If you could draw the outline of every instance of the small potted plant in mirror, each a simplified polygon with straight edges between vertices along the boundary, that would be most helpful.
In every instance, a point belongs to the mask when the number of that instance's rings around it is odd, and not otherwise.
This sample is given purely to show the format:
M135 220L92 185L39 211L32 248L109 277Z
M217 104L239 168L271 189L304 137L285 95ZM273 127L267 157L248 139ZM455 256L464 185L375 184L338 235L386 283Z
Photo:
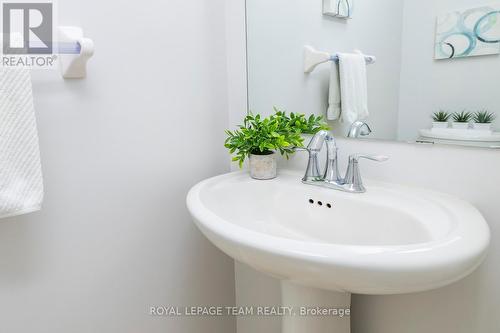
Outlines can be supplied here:
M469 128L469 124L473 117L473 115L471 112L463 111L462 112L458 112L454 113L452 117L453 121L452 126L455 129L467 129Z
M301 114L293 114L287 115L285 112L275 109L275 113L267 118L257 115L250 114L244 118L243 125L239 126L237 130L233 131L227 130L226 133L228 137L225 142L225 147L229 149L230 153L235 155L232 160L239 163L240 169L247 158L249 159L250 176L255 179L262 180L274 179L277 175L277 168L276 153L278 152L288 159L290 155L294 154L297 147L303 147L304 140L301 135L304 134L314 134L323 129L329 129L326 123L323 122L322 117L312 116L308 118Z
M487 110L483 110L475 113L473 118L474 122L474 129L482 131L486 131L491 132L492 130L492 123L496 118L496 116L492 113L488 112Z
M441 110L442 111L436 112L432 115L433 123L433 129L439 129L448 128L449 124L449 120L451 116L449 113Z

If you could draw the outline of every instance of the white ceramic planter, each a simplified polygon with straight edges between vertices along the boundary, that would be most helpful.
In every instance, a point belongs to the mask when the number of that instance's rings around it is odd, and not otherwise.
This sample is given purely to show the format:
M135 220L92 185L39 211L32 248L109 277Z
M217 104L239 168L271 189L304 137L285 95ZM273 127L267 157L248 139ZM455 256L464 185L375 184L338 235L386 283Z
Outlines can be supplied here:
M457 129L468 129L469 127L469 123L453 122L452 124L452 128Z
M491 132L492 130L492 124L490 123L474 123L474 129L477 130L482 131L486 131Z
M435 129L440 129L447 128L449 127L449 123L447 122L433 122L433 124L432 128Z
M250 176L255 179L260 180L267 180L276 178L277 174L277 167L276 154L275 153L268 155L250 155L249 161L250 171Z

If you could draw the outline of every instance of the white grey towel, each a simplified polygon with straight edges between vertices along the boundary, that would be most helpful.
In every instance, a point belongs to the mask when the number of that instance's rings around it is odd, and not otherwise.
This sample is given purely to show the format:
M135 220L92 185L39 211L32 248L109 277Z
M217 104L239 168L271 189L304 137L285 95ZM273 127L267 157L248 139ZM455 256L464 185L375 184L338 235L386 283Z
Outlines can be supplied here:
M43 198L43 185L38 140L30 74L27 69L13 69L0 67L0 218L29 213L40 209Z
M336 61L331 61L331 69L329 87L329 95L328 102L327 119L333 121L339 119L341 114L341 95L340 86L339 67Z
M367 78L366 61L364 56L359 52L355 54L339 54L339 63L342 109L341 121L351 124L358 120L362 120L368 118L369 114L368 109Z

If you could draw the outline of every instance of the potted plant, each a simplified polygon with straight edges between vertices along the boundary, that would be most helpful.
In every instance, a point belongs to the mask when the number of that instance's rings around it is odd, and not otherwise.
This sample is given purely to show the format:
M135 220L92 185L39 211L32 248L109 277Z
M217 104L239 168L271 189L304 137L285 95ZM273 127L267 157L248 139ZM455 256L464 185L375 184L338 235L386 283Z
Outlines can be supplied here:
M457 112L452 115L453 121L452 125L454 129L468 129L469 127L469 123L473 117L473 114L470 112L463 111L459 113Z
M301 114L293 114L287 115L285 112L275 109L275 113L269 117L264 118L259 115L248 114L237 130L233 131L226 130L227 138L225 142L225 147L228 148L231 154L236 154L232 160L238 162L241 169L245 160L249 158L250 176L255 179L264 180L276 178L277 173L277 168L276 153L278 152L287 158L295 152L295 148L299 147L303 147L304 140L301 135L302 133L314 134L320 130L329 128L322 120L322 117L318 117L312 116L308 118Z
M476 130L487 131L491 131L491 126L492 122L496 119L496 116L492 113L488 112L487 110L483 110L475 113L473 118L474 122L474 127Z
M433 128L437 129L448 128L449 124L448 122L451 116L448 112L445 112L441 110L442 111L436 112L432 115L433 123Z

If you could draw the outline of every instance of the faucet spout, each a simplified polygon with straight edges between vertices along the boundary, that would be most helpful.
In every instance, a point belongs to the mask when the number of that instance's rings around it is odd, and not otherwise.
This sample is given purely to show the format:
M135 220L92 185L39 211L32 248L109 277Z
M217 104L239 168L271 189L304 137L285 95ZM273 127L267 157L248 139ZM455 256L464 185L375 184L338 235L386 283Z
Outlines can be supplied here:
M360 121L355 121L351 126L348 135L349 138L357 138L361 136L367 136L372 133L372 131L370 127L367 123Z

